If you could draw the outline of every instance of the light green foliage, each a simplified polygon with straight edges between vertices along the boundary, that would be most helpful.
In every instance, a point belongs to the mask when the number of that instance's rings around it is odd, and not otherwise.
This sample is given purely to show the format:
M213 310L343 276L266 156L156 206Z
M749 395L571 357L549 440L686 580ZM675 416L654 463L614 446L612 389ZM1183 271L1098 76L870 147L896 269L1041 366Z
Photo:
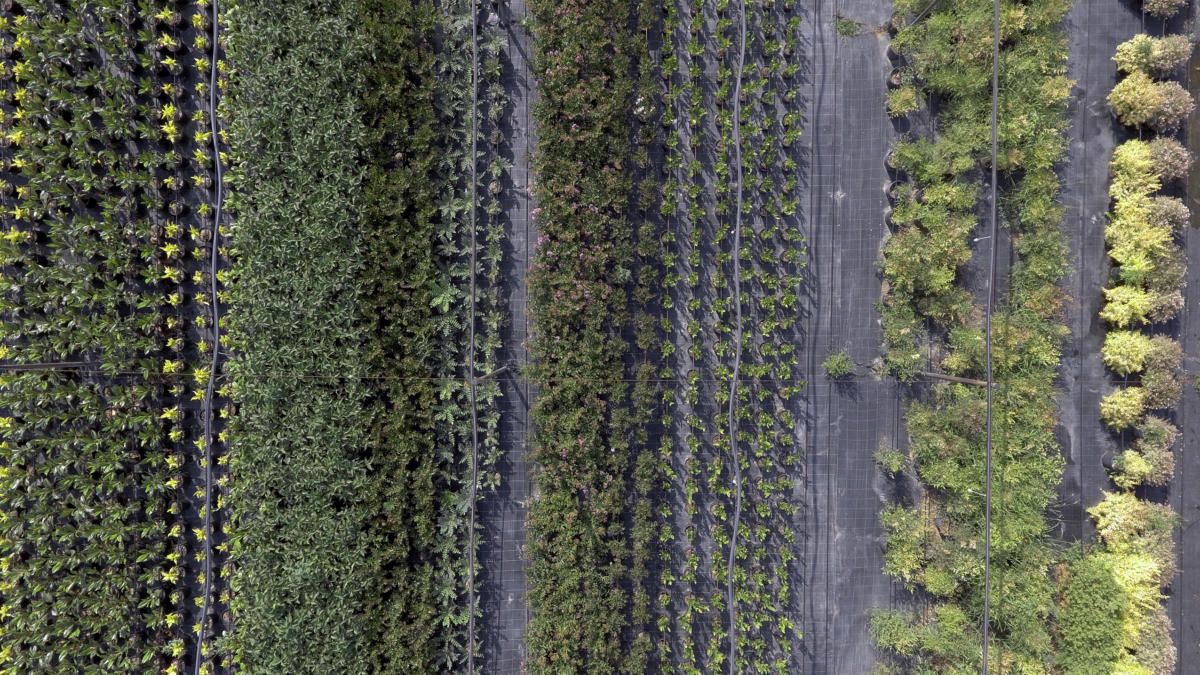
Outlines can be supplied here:
M919 110L923 102L921 92L915 85L907 84L898 88L889 90L887 108L889 116L895 118L905 116Z
M1101 400L1100 407L1100 416L1106 425L1115 430L1120 430L1137 426L1140 422L1146 407L1146 396L1143 387L1132 386L1118 389Z
M1108 102L1122 123L1128 126L1139 126L1149 124L1164 102L1163 94L1158 85L1149 75L1141 71L1135 71L1116 85L1108 97Z
M1167 77L1181 65L1187 61L1191 54L1193 46L1188 37L1184 35L1169 35L1162 37L1152 37L1145 34L1139 34L1119 45L1113 58L1119 70L1126 73L1132 73L1140 70L1159 78Z
M1147 315L1154 309L1154 296L1139 287L1122 285L1103 289L1107 302L1100 312L1100 317L1120 328L1149 323Z
M1106 365L1118 374L1123 376L1142 371L1147 356L1154 350L1149 336L1138 331L1122 330L1116 330L1107 333L1102 351L1102 357Z
M904 471L907 465L907 457L901 451L887 447L881 447L874 453L874 458L876 462L884 472L891 476L893 476Z

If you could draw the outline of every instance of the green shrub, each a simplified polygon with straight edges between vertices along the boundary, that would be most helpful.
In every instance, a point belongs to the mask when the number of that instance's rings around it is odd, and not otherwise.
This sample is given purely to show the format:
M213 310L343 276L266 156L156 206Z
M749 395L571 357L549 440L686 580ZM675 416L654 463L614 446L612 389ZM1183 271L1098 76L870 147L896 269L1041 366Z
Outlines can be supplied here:
M838 35L844 38L853 37L857 35L860 27L859 23L851 19L844 17L839 14L835 20L835 28Z
M878 647L892 650L901 655L911 655L920 642L920 633L916 623L916 618L912 613L901 610L890 609L872 608L869 613L869 624L871 633Z
M905 470L907 466L907 456L898 450L887 447L880 447L874 454L874 459L881 469L890 476L894 476L899 473Z
M1172 449L1178 433L1176 428L1164 419L1148 415L1140 430L1141 437L1128 449L1114 457L1114 483L1123 489L1129 490L1139 485L1166 485L1174 476L1174 455Z
M928 563L924 550L924 539L929 527L918 510L891 503L881 512L881 522L888 535L884 572L904 582L907 587L914 588L916 583L920 580Z
M1107 302L1100 312L1100 317L1119 327L1124 328L1132 325L1148 323L1147 316L1155 307L1155 297L1144 290L1133 286L1119 285L1103 290Z
M831 354L822 362L822 367L828 376L835 379L845 377L853 372L855 364L845 349L839 351Z
M1100 673L1113 672L1112 666L1122 654L1122 639L1129 600L1125 591L1117 581L1110 567L1108 557L1094 554L1084 556L1070 564L1062 586L1062 597L1058 610L1058 637L1055 663L1066 673Z
M906 116L920 109L923 99L921 92L916 86L909 84L888 91L888 97L887 108L889 116L894 118Z
M1167 586L1176 572L1175 549L1172 534L1179 522L1179 517L1168 504L1161 504L1145 501L1128 492L1105 493L1103 501L1087 510L1096 524L1097 533L1109 551L1119 554L1138 554L1148 556L1154 566L1153 575L1155 581L1154 600L1158 599L1157 586Z
M1175 81L1156 82L1143 71L1135 71L1116 85L1108 97L1108 102L1122 123L1128 126L1147 126L1159 132L1172 131L1194 109L1194 103L1185 89Z
M1142 370L1147 357L1153 350L1151 338L1142 332L1126 330L1115 330L1107 333L1102 350L1102 357L1105 364L1119 375L1125 376Z
M1169 35L1159 38L1140 34L1119 45L1113 58L1119 70L1126 73L1131 73L1140 70L1159 78L1167 77L1190 58L1193 46L1188 37L1183 35Z
M1147 196L1161 188L1158 169L1155 159L1154 148L1151 144L1134 138L1118 146L1114 149L1110 164L1113 181L1110 187L1110 196L1119 204L1127 199Z
M1128 126L1137 126L1149 124L1163 103L1162 94L1154 80L1147 74L1141 71L1135 71L1117 84L1109 95L1108 102L1122 123Z
M1113 429L1118 431L1136 426L1140 423L1146 407L1146 398L1145 389L1134 386L1119 389L1115 392L1105 397L1100 404L1100 416L1106 425Z

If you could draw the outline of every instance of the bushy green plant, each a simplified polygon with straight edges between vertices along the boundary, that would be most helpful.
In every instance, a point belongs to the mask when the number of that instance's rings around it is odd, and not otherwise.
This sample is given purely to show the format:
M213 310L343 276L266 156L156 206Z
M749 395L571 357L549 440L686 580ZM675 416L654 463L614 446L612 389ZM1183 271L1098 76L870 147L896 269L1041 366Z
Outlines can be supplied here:
M1133 446L1119 453L1114 459L1113 467L1114 471L1113 480L1120 488L1128 490L1142 484L1151 485L1166 485L1174 476L1174 458L1172 447L1177 436L1177 429L1164 419L1149 415L1140 429L1141 438L1136 441Z
M855 366L853 361L846 350L842 349L829 355L822 363L822 367L828 376L835 379L844 377L852 373Z
M1118 83L1108 97L1108 102L1122 123L1128 126L1147 126L1159 132L1174 130L1194 108L1194 102L1184 88L1175 81L1156 82L1147 74L1139 70L1131 74Z
M859 23L853 20L839 14L835 19L835 28L838 35L844 38L853 37L857 35L860 27Z
M1067 673L1090 673L1111 672L1113 664L1120 658L1122 651L1122 639L1129 601L1127 594L1117 581L1106 557L1095 555L1085 555L1069 564L1062 586L1063 590L1058 612L1058 646L1054 662Z
M1117 84L1109 95L1108 102L1122 123L1129 126L1148 125L1162 105L1162 95L1155 81L1147 74L1141 71L1135 71Z
M891 476L893 476L904 471L907 466L907 456L903 453L896 449L885 446L878 448L874 454L874 458L876 462L884 472Z
M1155 298L1145 290L1132 286L1121 285L1103 289L1107 301L1100 313L1101 318L1119 327L1123 328L1133 325L1148 323L1147 316L1155 306Z
M915 85L907 84L898 88L889 90L887 108L889 116L894 118L906 116L920 109L923 100L919 89Z
M1118 374L1123 376L1142 371L1147 357L1154 349L1150 337L1138 331L1121 330L1107 332L1102 351L1102 357L1106 365Z
M920 630L916 624L916 618L912 613L901 610L874 608L870 612L869 619L870 631L878 647L892 650L901 655L911 655L920 642Z
M1145 391L1142 387L1132 386L1119 389L1103 398L1100 404L1100 416L1102 421L1111 428L1118 431L1137 426L1141 421L1147 405Z
M1193 46L1188 37L1183 35L1168 35L1161 38L1140 34L1119 45L1113 58L1119 70L1129 74L1139 70L1159 78L1167 77L1190 58Z

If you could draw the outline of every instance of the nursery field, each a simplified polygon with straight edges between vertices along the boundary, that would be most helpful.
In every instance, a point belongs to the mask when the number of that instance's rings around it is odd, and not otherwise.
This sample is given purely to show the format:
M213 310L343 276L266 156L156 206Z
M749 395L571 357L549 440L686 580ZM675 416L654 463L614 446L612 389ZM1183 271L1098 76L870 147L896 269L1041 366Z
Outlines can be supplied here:
M1198 168L1200 69L1194 2L1171 0L0 0L0 673L868 673L1185 674L1200 664L1200 455L1200 311Z

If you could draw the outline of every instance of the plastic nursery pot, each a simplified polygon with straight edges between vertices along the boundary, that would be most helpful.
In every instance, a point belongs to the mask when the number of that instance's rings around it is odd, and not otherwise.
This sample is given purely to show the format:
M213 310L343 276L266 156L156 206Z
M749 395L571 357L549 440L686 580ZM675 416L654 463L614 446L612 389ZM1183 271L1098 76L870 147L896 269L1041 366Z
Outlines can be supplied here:
M886 52L886 57L895 64L899 62L904 58L900 53L896 51L893 45L889 42Z
M896 166L895 150L893 149L888 151L887 155L885 157L885 167L890 178L897 180L903 177L906 177L906 172Z
M890 202L895 203L900 198L903 186L906 182L899 180L892 180L885 188L885 193Z
M888 77L888 84L889 88L895 89L902 86L911 79L911 70L905 67L894 67Z

